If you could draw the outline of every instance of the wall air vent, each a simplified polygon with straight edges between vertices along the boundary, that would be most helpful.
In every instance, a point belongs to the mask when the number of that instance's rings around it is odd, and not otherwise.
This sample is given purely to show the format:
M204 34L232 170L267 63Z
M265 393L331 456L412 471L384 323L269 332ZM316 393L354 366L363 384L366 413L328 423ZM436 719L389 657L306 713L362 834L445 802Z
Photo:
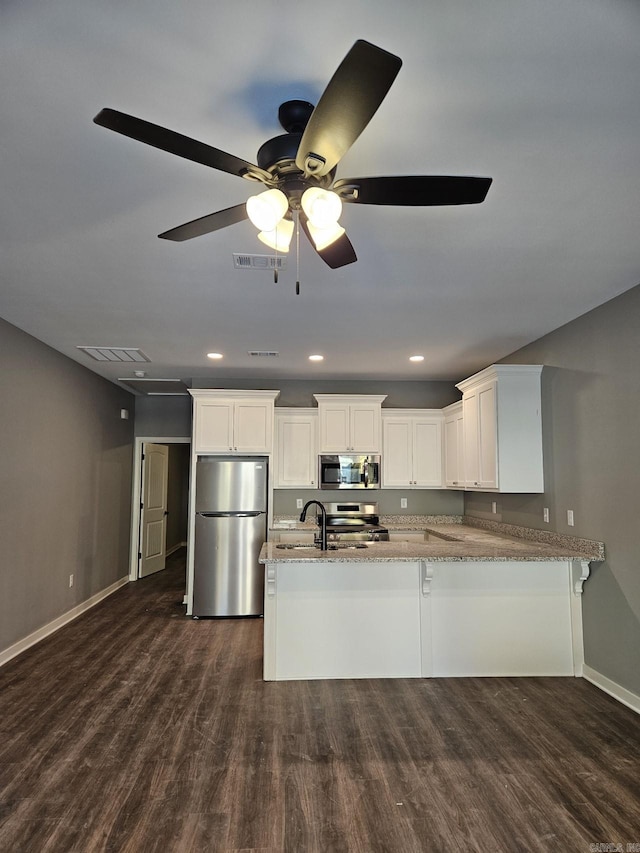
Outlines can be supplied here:
M235 269L271 270L276 269L280 270L286 268L286 258L282 256L233 253L233 261Z
M126 362L150 362L151 360L139 348L96 346L77 346L76 348L84 352L93 359L100 362L115 362L119 363Z
M248 354L253 357L278 357L280 352L275 351L248 351Z

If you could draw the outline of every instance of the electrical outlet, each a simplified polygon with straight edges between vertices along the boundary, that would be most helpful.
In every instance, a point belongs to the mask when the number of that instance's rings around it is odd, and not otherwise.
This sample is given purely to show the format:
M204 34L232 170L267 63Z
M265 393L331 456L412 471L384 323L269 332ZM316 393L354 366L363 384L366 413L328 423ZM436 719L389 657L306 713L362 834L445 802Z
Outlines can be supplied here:
M69 576L69 588L72 588L74 584L74 576L75 575L71 574Z
M549 508L544 506L543 511L543 521L547 523L549 523L550 519Z
M408 505L407 502L407 498L403 497L400 501L400 505L402 509L406 509Z
M568 526L574 526L574 514L573 510L567 510L567 522Z
M497 503L498 502L494 501L492 503L492 513L495 514L497 513Z
M303 500L301 499L296 499L296 508L298 509L302 509L303 507Z

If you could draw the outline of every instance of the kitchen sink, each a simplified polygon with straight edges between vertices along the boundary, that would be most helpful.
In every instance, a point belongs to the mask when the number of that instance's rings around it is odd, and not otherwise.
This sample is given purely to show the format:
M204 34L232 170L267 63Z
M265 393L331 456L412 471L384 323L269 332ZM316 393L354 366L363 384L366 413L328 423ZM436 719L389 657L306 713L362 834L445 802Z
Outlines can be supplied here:
M435 531L431 529L427 529L425 532L425 541L462 541L459 537Z
M365 549L368 547L366 543L362 542L354 542L352 543L344 542L332 543L328 544L327 550L360 549ZM307 550L314 548L319 549L318 545L299 543L280 543L275 545L277 549L288 550L304 549Z

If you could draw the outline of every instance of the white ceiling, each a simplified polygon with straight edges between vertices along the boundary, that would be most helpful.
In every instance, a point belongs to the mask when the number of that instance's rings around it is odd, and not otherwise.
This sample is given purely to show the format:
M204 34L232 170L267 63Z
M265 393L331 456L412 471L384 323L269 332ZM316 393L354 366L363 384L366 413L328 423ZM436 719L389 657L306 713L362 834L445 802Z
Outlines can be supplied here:
M640 5L634 0L329 0L217 0L192 0L188 3L4 0L0 6L0 316L109 379L133 375L127 367L90 361L77 345L140 347L150 358L148 377L185 379L294 378L460 379L640 283ZM254 163L261 143L283 132L276 121L279 103L292 97L316 101L344 55L360 37L400 56L404 66L375 117L339 165L338 177L415 174L491 175L493 184L484 204L450 208L406 208L345 205L342 221L360 260L333 272L301 240L300 265L301 295L295 296L296 260L292 254L276 285L270 273L233 269L232 252L266 253L249 221L181 244L156 239L159 232L247 199L255 185L124 138L91 122L106 105L186 134ZM250 358L247 350L276 350L279 358ZM306 360L313 351L326 355L321 365ZM213 349L226 358L213 364L205 356ZM410 364L408 355L424 353L423 364Z

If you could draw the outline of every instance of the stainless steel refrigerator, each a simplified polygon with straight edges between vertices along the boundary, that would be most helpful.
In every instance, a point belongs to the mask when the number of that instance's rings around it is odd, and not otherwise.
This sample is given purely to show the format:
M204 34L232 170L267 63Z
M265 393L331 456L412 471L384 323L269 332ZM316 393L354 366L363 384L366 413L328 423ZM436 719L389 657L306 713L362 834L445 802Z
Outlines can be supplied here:
M267 487L268 459L260 457L205 457L198 459L196 466L196 487L193 608L193 616L258 616L263 613L264 569L258 562L261 545L267 539Z

